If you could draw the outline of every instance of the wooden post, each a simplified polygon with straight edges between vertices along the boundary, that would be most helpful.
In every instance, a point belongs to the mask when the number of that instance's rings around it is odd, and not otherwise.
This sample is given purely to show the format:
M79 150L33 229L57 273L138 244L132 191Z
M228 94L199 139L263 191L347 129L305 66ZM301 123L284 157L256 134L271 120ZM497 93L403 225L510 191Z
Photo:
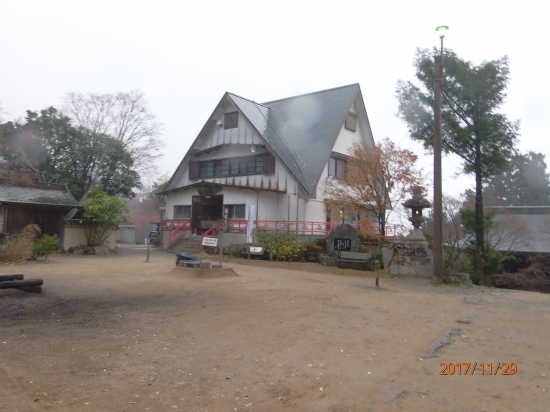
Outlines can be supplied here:
M144 262L148 263L149 261L150 250L150 246L148 244L147 247L147 254L146 261Z
M219 250L220 251L219 256L219 264L221 268L222 262L222 249L223 249L221 245L221 241L220 243Z
M375 261L376 280L376 287L379 287L379 279L380 265L378 260Z

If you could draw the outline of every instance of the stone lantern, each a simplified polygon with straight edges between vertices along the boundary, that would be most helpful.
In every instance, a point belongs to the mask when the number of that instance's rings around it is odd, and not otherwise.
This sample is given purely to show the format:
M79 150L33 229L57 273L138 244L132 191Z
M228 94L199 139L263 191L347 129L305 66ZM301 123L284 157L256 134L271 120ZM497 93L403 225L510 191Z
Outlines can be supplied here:
M409 234L408 238L420 238L424 240L426 239L420 229L421 224L426 220L422 215L422 210L425 208L430 208L431 204L428 200L422 197L422 188L419 186L413 186L413 197L403 203L403 206L411 210L412 214L409 219L413 225L413 231Z
M422 215L422 209L431 207L430 201L422 197L422 188L419 186L413 186L413 197L403 203L403 206L411 210L412 213L409 219L413 225L413 229L406 237L404 241L392 241L393 247L396 252L389 270L392 275L407 275L431 277L433 270L433 256L425 237L420 228L425 219Z

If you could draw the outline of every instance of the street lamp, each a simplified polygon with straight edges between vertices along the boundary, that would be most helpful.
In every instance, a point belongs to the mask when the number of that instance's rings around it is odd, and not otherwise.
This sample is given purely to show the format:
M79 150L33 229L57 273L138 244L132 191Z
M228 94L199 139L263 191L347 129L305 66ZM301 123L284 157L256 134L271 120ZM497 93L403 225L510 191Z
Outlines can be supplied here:
M443 39L449 26L439 26L435 29L439 34L441 41L441 48L440 55L434 56L434 138L433 146L434 148L434 204L433 208L434 212L433 261L434 267L433 275L441 284L443 280L443 250L442 227L442 175L441 154L442 150L441 127L441 104L443 80Z

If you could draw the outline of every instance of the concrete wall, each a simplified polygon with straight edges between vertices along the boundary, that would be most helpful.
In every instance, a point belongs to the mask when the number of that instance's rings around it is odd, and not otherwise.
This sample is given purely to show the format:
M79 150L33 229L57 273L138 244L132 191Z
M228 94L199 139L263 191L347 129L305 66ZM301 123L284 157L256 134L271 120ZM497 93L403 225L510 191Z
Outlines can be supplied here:
M131 244L135 244L136 240L136 231L137 227L132 225L120 225L118 231L116 231L116 242L118 243Z
M81 245L86 245L87 241L85 233L85 229L83 226L65 225L65 236L63 245L63 249L66 250L71 247L75 247ZM104 244L111 250L116 250L116 231L112 231Z

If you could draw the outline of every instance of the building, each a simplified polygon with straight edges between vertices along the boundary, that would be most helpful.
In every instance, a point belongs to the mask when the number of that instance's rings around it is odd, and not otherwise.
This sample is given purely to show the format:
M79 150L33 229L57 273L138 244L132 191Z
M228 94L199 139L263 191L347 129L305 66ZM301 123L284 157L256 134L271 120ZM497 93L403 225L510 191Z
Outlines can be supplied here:
M305 235L325 235L336 222L327 213L323 191L325 179L340 178L351 146L355 142L364 143L368 148L375 145L359 84L340 87L260 104L231 93L225 93L164 189L166 205L166 218L161 224L165 231L172 230L169 243L177 239L177 234L189 230L197 234L204 234L223 218L227 217L226 226L230 231L242 231L246 229L250 204L255 206L254 230L292 230Z
M43 234L53 235L57 234L60 240L59 247L63 247L65 238L64 219L65 214L73 207L81 207L80 203L74 199L66 185L28 181L21 181L10 179L0 178L0 235L5 236L20 233L27 224L35 224L39 226Z
M505 254L550 254L550 206L487 206L484 211L495 213L493 228L489 232L488 237L490 242L494 249Z

